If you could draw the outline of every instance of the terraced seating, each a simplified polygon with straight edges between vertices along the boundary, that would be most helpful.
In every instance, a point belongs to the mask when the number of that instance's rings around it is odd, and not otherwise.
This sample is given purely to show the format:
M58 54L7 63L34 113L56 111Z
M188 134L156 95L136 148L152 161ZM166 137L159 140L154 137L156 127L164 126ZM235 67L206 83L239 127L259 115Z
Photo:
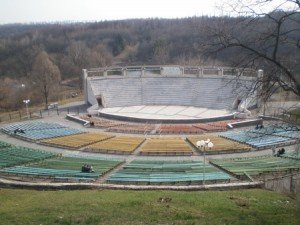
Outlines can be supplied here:
M226 126L215 126L214 123L199 123L201 124L196 124L193 126L204 131L209 132L216 132L223 131L227 130Z
M254 148L261 149L268 148L275 145L278 146L290 144L294 143L296 142L292 139L286 137L274 136L256 133L254 133L250 131L228 131L230 132L225 132L219 135L221 136L238 142L247 144Z
M241 120L236 119L234 120L229 120L219 121L207 123L209 125L214 127L218 127L224 130L227 130L227 125L230 123L241 121Z
M223 169L228 171L237 175L243 175L245 172L251 175L257 175L262 173L271 172L283 171L291 169L300 169L300 161L298 160L288 159L280 157L266 156L261 156L259 157L236 158L232 159L216 159L209 161L212 163Z
M177 137L175 138L154 138L148 139L144 145L141 148L140 154L143 155L192 155L192 150L182 138Z
M8 174L32 176L36 177L53 178L59 181L69 180L82 181L92 181L96 179L103 174L114 168L116 166L121 163L121 161L105 160L100 160L83 158L67 157L60 158L54 158L43 161L39 163L33 164L29 166L18 166L4 169L0 170L0 173ZM94 173L87 173L81 172L81 167L85 164L93 165Z
M192 125L183 124L179 124L167 125L162 124L156 131L156 133L167 134L179 134L183 133L190 134L196 134L203 133L203 130Z
M48 152L41 151L28 148L12 146L8 145L9 146L0 148L0 168L5 167L17 165L19 165L31 162L42 160L50 157L54 157L56 155L55 154Z
M61 147L65 148L76 149L101 141L114 137L114 136L103 133L81 133L83 134L78 134L74 135L59 137L42 141L41 143L48 145Z
M275 133L274 135L278 136L287 137L293 139L300 139L300 130L296 131L286 131Z
M117 154L130 154L143 143L144 139L145 138L140 137L120 136L118 136L101 142L95 143L91 145L88 145L85 150L87 151L96 152L101 152Z
M205 140L210 139L213 143L214 144L213 148L206 148L205 151L207 154L214 153L223 153L238 152L242 152L249 151L252 149L249 146L244 144L220 137L216 135L202 135L198 136L192 136L187 138L187 139L194 147L194 148L198 150L196 142L200 140ZM202 151L201 149L198 151Z
M50 123L38 121L33 121L35 122L26 122L11 124L6 126L2 128L2 131L8 133L12 133L17 129L21 129L25 131L39 130L58 129L62 128L66 128L67 126L61 124L55 123Z
M93 122L95 127L102 128L108 128L116 126L120 126L124 124L125 124L125 123L112 120L110 120L98 117L89 117L86 115L81 116L79 117L81 118L88 121Z
M53 128L55 129L36 130L30 130L26 131L23 133L17 133L16 136L30 141L36 141L44 139L53 138L58 137L71 135L83 133L84 131L78 129L72 128L59 128L57 129Z
M286 125L271 125L264 128L259 129L255 129L251 130L251 132L256 133L268 135L278 136L290 138L295 139L300 139L300 129L294 126L292 127L290 127Z
M49 123L37 121L34 122L28 122L13 124L3 127L2 130L4 132L26 140L33 141L37 141L43 139L52 138L71 135L83 133L85 132L79 129L70 128L66 126L60 124L54 123ZM16 130L19 129L18 133Z
M295 160L300 160L300 152L294 151L292 152L283 154L282 157L286 158L297 159Z
M138 123L119 122L114 120L110 120L99 117L89 117L85 115L80 117L81 118L91 122L94 122L94 126L99 128L103 128L110 132L127 133L135 133L139 134L148 133L153 132L151 131L155 129L155 125L152 124Z
M205 176L203 176L204 170L204 165L202 162L190 161L173 161L175 162L167 161L140 161L136 160L123 167L123 169L115 173L111 174L107 180L108 183L135 184L183 184L202 183L203 179L210 182L216 182L227 181L231 179L229 175L215 168L210 165L205 165Z
M108 128L108 131L112 132L127 133L134 133L141 134L150 133L155 129L155 125L151 124L141 124L125 123L121 125L117 125L113 127Z
M6 148L11 146L11 145L5 142L0 141L0 150L2 148Z

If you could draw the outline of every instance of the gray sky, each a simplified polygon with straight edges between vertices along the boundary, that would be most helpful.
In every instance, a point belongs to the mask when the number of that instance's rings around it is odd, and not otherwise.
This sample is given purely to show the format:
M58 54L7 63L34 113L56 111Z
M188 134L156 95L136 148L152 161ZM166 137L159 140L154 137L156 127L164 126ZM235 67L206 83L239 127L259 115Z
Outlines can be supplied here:
M110 20L134 18L177 18L197 16L207 15L212 16L218 16L221 12L216 8L217 4L220 5L224 2L231 2L234 0L150 0L0 0L0 24L15 23L48 22L93 21ZM271 3L273 9L275 4L280 4L286 0L273 0ZM230 10L226 12L222 13L234 15ZM248 3L255 0L247 0ZM258 8L262 9L263 7Z
M214 8L216 0L0 0L0 24L13 23L46 22L69 21L90 21L109 20L133 18L152 18L156 17L163 18L176 18L196 16L207 15L213 15L217 14L217 10Z

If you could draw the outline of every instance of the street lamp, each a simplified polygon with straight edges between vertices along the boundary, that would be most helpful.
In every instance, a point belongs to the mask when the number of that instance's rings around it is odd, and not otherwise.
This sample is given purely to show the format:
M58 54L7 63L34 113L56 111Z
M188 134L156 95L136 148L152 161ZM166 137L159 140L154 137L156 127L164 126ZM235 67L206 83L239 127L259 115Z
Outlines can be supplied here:
M23 104L24 102L26 106L27 117L29 120L29 113L28 104L30 103L30 99L26 99L28 100L23 100Z
M203 140L197 141L196 146L197 144L198 149L202 149L203 151L204 162L203 177L203 185L205 185L205 180L206 162L205 151L205 147L207 147L211 149L214 145L210 140L211 139L207 139L206 141Z

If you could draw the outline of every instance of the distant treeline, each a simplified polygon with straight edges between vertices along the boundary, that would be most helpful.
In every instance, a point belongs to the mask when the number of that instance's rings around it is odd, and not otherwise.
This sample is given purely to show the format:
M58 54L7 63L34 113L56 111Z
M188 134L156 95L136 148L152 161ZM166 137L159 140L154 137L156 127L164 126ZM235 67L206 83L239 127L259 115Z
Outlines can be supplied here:
M234 24L245 18L217 17L193 17L181 19L140 19L116 21L110 21L87 23L37 24L20 24L4 25L0 26L0 78L7 77L14 79L29 76L32 70L32 66L35 59L39 52L43 51L47 52L54 64L58 66L62 79L78 76L83 68L117 65L152 64L167 64L222 65L226 65L230 66L237 56L238 52L232 50L213 54L209 54L210 32L211 27L221 23L224 24ZM258 24L257 30L262 29L267 25L263 23L263 19L260 28ZM288 54L287 49L281 49L284 54Z

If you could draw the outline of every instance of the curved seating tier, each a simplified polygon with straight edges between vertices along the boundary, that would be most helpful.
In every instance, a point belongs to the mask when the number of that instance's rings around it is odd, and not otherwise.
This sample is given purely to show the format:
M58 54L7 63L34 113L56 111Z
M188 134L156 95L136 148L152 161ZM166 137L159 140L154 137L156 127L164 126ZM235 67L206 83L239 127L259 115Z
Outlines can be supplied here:
M83 131L78 129L70 128L61 128L57 129L51 129L39 130L35 130L25 131L25 133L17 133L16 136L17 137L31 141L36 141L44 139L59 137L64 136L72 135L77 134L85 132Z
M44 139L52 138L77 134L85 132L79 129L78 129L67 127L67 126L56 123L49 123L38 121L34 121L36 122L27 122L19 123L8 125L2 128L2 131L11 135L13 135L19 138L24 139L31 141L36 141ZM17 129L22 130L22 132L16 132Z
M124 124L126 124L118 121L112 120L111 120L103 118L97 117L90 117L86 115L81 115L80 118L86 120L90 122L93 122L95 127L103 128L107 128L115 126L119 126Z
M156 133L163 134L179 134L183 133L190 134L197 134L205 132L203 130L192 125L184 124L180 124L176 125L176 124L171 125L171 124L166 125L162 124L156 131Z
M192 136L187 138L188 141L193 145L195 149L202 152L202 150L197 148L197 141L201 140L205 140L209 139L213 142L214 146L214 147L205 149L205 152L209 154L212 153L221 153L238 152L242 152L249 151L252 149L248 145L242 144L238 142L230 140L214 135L201 135L197 136Z
M267 172L274 172L283 171L291 169L298 169L299 171L300 165L300 161L298 160L288 159L280 157L266 156L262 156L258 157L237 158L227 159L216 159L209 161L225 170L238 175L242 175L245 173L252 175L256 175Z
M133 133L142 134L146 133L148 134L155 130L155 125L151 124L140 124L126 123L128 124L117 125L113 127L108 128L107 131L111 132L126 133Z
M145 143L141 148L140 154L143 155L191 155L193 152L189 146L187 144L182 138L177 137L175 138L154 138L148 139Z
M298 127L292 126L288 126L285 124L283 125L271 125L264 128L256 129L251 130L251 132L256 133L267 135L279 136L284 137L296 139L300 139L300 130Z
M24 131L41 130L55 129L66 128L67 126L61 124L55 123L51 123L39 121L36 121L32 122L24 122L12 124L6 126L2 128L2 132L3 131L7 133L13 133L16 129L20 129Z
M28 163L45 159L50 157L54 157L56 155L55 154L48 152L41 151L28 148L20 147L18 147L1 142L0 155L0 168Z
M300 152L298 151L299 152L295 151L294 151L292 152L283 154L282 157L286 158L297 159L295 160L300 160Z
M114 137L114 136L104 133L81 133L83 134L78 134L74 135L59 137L57 138L49 139L42 141L43 144L47 144L48 145L61 147L65 148L76 149L98 142Z
M29 166L19 166L7 168L0 170L1 173L8 174L12 174L20 176L30 176L48 178L53 178L59 181L65 181L63 180L73 181L71 180L80 181L93 181L103 174L107 172L117 166L121 161L89 159L85 158L61 157L63 158L55 158L46 160L38 163L32 164ZM81 167L85 164L92 165L95 172L93 173L87 173L81 172Z
M275 145L278 146L290 144L296 143L294 142L296 141L290 138L278 136L274 136L263 134L256 133L249 131L231 131L229 132L225 132L219 135L221 136L238 142L247 144L255 148L261 149L268 148Z
M205 165L205 172L204 169L204 165L202 162L190 161L176 161L172 162L168 161L140 161L136 160L125 166L121 170L117 172L112 174L107 180L108 183L118 183L141 184L166 184L164 183L173 184L181 184L202 183L203 180L212 182L219 181L228 181L232 178L229 175L215 168L210 165Z
M118 136L118 137L111 138L100 142L89 145L85 148L86 151L97 152L103 152L117 154L130 154L142 144L145 139L141 137L122 136Z
M5 142L0 141L0 150L2 148L6 148L11 146L11 145Z
M240 121L238 120L230 120L213 122L205 123L183 124L151 124L143 123L123 122L112 120L106 119L101 117L97 117L93 116L91 117L84 115L79 117L81 118L94 123L94 126L100 128L105 129L110 132L129 133L135 133L140 134L144 133L151 134L200 134L204 132L208 132L227 131L227 124L233 122Z
M212 132L225 131L227 130L227 124L232 122L234 121L232 120L228 121L222 121L206 123L199 123L194 125L194 127L201 129L208 132ZM235 120L234 120L235 123L237 121Z

